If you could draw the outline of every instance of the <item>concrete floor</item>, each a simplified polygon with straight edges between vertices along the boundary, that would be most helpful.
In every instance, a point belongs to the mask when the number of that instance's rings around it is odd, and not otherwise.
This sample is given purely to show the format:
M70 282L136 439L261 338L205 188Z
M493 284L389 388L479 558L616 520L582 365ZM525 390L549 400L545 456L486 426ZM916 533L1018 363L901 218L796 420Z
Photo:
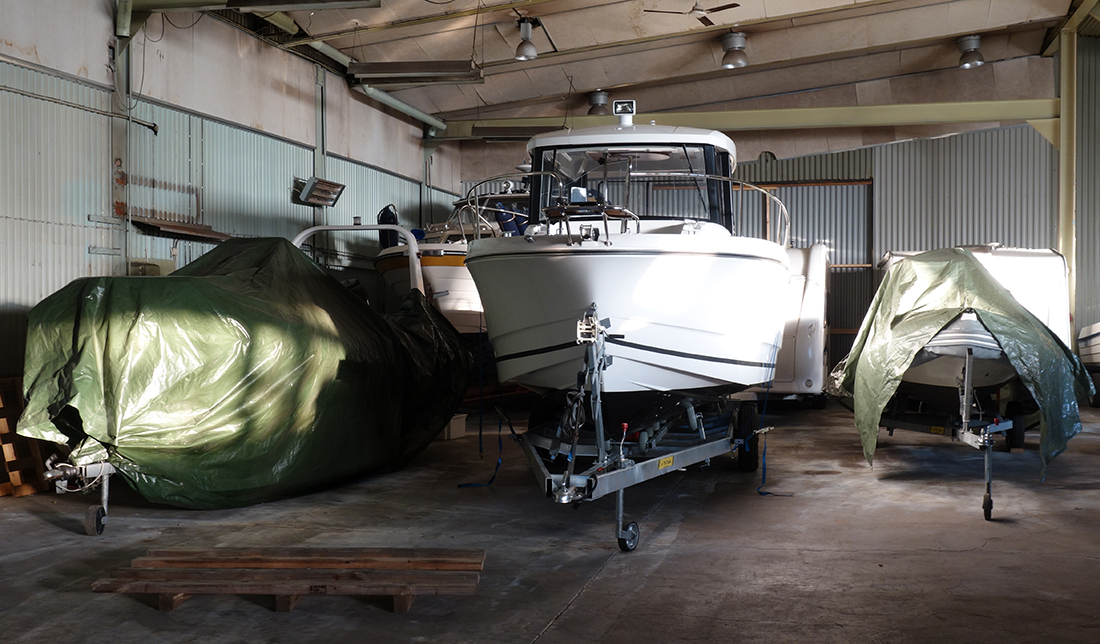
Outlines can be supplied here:
M994 521L982 520L982 453L940 437L912 433L882 434L873 470L864 462L850 412L832 403L824 412L772 405L765 423L777 427L767 438L765 495L758 494L762 472L742 475L725 456L703 469L674 472L626 491L627 516L641 525L641 543L633 553L620 553L613 534L613 496L573 508L553 504L539 492L519 448L505 438L500 472L490 487L458 488L459 484L489 481L497 459L496 418L486 421L485 456L478 457L477 418L470 417L466 438L434 444L407 469L325 492L236 510L200 512L149 506L117 484L108 529L101 538L83 536L82 516L92 497L45 494L0 500L0 620L6 642L326 642L570 642L1098 642L1100 630L1100 413L1083 409L1084 431L1050 467L1046 481L1040 482L1036 435L1029 433L1026 454L995 453ZM305 596L292 613L275 613L271 597L196 596L172 612L161 613L139 596L91 593L91 582L154 547L348 546L480 548L488 555L476 596L417 598L408 614L392 614L386 600L323 596Z

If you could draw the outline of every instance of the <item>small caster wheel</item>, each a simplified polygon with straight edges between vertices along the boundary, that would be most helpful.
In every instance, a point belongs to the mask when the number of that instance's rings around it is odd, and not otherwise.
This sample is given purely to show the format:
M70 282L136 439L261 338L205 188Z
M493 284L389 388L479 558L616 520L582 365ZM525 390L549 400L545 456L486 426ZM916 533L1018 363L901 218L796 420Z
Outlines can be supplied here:
M86 512L84 525L87 536L97 536L101 535L104 529L106 521L106 512L103 506L90 506Z
M618 538L618 545L623 552L631 552L637 547L640 535L640 531L637 523L631 522L622 533L623 535Z
M983 500L983 506L984 517L987 521L991 520L993 503L991 495L989 493L985 493Z

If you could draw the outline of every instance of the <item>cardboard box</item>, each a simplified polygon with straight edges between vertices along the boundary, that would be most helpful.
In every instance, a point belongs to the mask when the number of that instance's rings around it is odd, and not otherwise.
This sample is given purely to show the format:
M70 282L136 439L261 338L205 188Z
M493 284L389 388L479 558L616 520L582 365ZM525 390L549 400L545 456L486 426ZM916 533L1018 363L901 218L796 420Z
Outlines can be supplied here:
M458 414L453 417L440 435L439 440L451 440L461 438L465 436L467 414Z

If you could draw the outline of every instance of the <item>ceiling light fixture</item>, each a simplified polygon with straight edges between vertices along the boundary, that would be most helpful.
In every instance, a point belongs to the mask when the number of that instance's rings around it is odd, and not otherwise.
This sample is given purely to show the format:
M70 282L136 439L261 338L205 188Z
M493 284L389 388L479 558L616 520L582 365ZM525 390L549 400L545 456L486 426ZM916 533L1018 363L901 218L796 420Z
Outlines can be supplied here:
M722 59L722 68L729 69L739 68L747 66L749 62L747 55L745 51L747 40L746 34L742 32L731 32L722 37L722 47L725 53Z
M959 67L963 69L971 69L983 65L985 61L980 51L980 36L976 35L971 35L958 38L956 43L961 54L959 62Z
M521 42L516 50L515 59L523 61L536 59L538 54L536 47L531 41L533 27L541 25L537 18L523 17L517 21L519 25Z
M602 90L597 90L588 94L588 101L591 107L588 111L588 115L594 115L601 116L610 115L611 113L607 106L609 98L608 93Z

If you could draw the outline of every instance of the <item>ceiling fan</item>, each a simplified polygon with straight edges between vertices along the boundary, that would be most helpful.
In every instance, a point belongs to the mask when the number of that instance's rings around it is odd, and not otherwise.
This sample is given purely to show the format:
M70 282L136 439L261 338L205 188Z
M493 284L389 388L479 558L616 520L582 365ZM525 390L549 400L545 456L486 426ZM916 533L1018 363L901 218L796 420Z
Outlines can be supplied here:
M687 11L678 11L656 10L645 9L644 12L655 13L660 13L680 15L690 15L695 17L705 26L713 26L714 24L706 15L739 7L739 3L732 3L708 9L703 8L700 2L696 1L693 7Z

